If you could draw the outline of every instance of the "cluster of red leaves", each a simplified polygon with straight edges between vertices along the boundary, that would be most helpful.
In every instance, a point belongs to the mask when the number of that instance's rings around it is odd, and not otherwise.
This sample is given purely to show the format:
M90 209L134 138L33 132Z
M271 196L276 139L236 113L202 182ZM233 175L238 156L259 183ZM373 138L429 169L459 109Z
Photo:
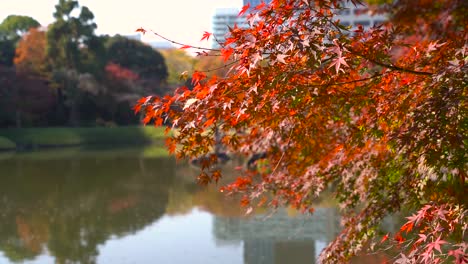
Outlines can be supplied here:
M274 0L246 16L251 27L245 28L233 27L218 55L235 62L226 77L207 77L203 72L195 72L192 77L193 90L182 86L172 96L142 98L134 109L145 111L145 122L153 120L156 125L169 124L178 132L167 142L178 158L207 156L220 141L227 152L248 156L258 153L266 153L270 168L262 171L245 170L237 180L222 190L243 194L242 205L268 204L274 207L289 204L303 211L313 211L312 201L324 190L332 186L343 212L343 232L322 252L320 262L343 263L363 249L375 234L376 229L384 216L405 207L418 206L438 194L437 202L454 207L464 203L466 168L466 95L468 59L467 31L468 19L461 10L467 10L463 0L438 0L436 6L425 6L423 14L414 9L412 15L418 26L396 20L383 26L349 32L333 16L341 8L342 0ZM202 183L217 181L220 173L209 170L217 159L207 159L199 178ZM406 0L387 7L386 11L398 18L414 5L413 1ZM430 248L437 251L440 240ZM466 225L466 219L462 219L457 225Z
M111 62L106 65L105 70L109 77L116 80L127 81L133 81L139 79L139 75L131 70L114 63Z
M466 232L468 229L466 222L468 215L468 211L460 206L454 206L450 204L443 204L439 205L431 203L423 206L418 212L407 218L408 220L394 236L394 241L387 240L388 236L387 234L381 242L385 242L395 246L402 251L394 263L423 263L427 264L432 263L440 263L446 260L459 264L468 263L468 244L466 241ZM417 237L404 238L412 232L417 232ZM461 237L452 237L457 234L461 235ZM459 241L463 240L457 244L452 241Z

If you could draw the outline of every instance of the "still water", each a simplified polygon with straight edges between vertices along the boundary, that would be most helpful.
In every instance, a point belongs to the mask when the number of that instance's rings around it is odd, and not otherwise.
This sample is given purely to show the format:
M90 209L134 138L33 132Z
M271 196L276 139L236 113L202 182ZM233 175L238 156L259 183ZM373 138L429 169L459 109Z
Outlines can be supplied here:
M201 187L195 183L194 178L197 174L197 169L161 155L159 150L143 149L114 149L96 150L66 149L24 153L0 153L0 264L19 263L96 263L100 264L139 263L230 263L234 264L313 263L321 250L340 231L338 211L333 205L319 205L313 216L303 215L287 209L279 210L273 214L268 211L259 211L247 217L239 206L239 202L218 192L219 186ZM235 173L234 167L241 165L241 161L234 160L222 167L228 177Z

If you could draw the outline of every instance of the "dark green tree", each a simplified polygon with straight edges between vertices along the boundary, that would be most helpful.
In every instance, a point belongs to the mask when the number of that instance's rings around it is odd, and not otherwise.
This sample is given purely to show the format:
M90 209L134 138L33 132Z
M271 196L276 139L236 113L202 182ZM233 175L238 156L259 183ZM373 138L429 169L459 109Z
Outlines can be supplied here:
M28 16L11 15L5 18L0 26L0 33L4 37L15 41L15 42L19 40L24 33L28 32L32 28L36 28L40 26L39 22L33 18Z
M13 65L13 59L15 55L15 46L13 41L6 39L4 39L0 38L0 65L11 66Z
M72 17L72 11L79 8L78 1L68 0L60 0L58 4L55 6L56 10L53 17L57 20L49 27L48 33L47 31L48 45L47 51L51 60L51 64L56 68L65 68L80 71L81 69L80 57L82 49L87 48L90 42L95 39L94 31L98 26L93 22L94 16L90 10L86 6L81 7L80 14L76 17Z
M164 58L160 53L151 47L139 41L117 35L109 40L107 47L110 61L121 66L129 69L137 73L142 79L153 80L161 82L165 82L168 76L168 72Z
M83 56L89 48L91 44L95 45L96 37L93 31L98 27L93 21L94 17L93 13L85 6L80 8L78 1L70 0L60 0L55 7L54 17L56 20L49 28L47 35L47 53L53 74L53 82L58 89L57 91L59 100L57 116L65 116L66 107L69 111L69 123L73 125L78 125L80 120L79 113L79 105L84 93L80 88L80 80L88 65L83 63ZM81 9L78 16L71 15L75 9Z
M16 45L23 34L24 34L31 28L36 28L40 26L39 22L32 18L28 16L10 15L1 22L0 27L0 64L8 66L13 66L13 59L15 55L15 51Z
M163 94L168 91L166 81L168 74L167 67L163 56L151 47L139 41L118 35L111 37L101 37L106 41L106 46L105 58L100 57L106 61L104 80L103 78L102 83L104 88L96 98L96 103L101 119L107 122L123 125L135 123L139 122L138 117L134 115L131 109L137 99L146 94Z

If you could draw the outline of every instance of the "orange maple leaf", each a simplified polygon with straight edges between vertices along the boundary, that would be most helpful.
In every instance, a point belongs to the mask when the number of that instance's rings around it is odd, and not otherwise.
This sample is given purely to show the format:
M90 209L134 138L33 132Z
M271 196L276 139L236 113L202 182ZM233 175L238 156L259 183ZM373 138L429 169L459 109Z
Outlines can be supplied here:
M208 127L214 123L215 119L216 118L211 118L207 120L204 124L205 127Z
M144 35L147 31L141 27L137 29L136 32L140 32Z

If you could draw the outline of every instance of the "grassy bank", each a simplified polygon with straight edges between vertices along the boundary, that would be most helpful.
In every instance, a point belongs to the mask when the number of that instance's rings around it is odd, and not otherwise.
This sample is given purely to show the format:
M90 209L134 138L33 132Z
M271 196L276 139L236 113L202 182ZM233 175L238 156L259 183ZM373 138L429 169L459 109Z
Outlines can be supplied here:
M150 126L145 127L139 126L134 126L130 127L115 127L111 128L103 127L81 128L71 128L65 127L55 128L34 128L12 129L0 129L0 149L10 149L15 147L19 149L30 149L48 147L84 146L89 145L133 145L154 144L163 145L164 139L164 128L157 128Z

